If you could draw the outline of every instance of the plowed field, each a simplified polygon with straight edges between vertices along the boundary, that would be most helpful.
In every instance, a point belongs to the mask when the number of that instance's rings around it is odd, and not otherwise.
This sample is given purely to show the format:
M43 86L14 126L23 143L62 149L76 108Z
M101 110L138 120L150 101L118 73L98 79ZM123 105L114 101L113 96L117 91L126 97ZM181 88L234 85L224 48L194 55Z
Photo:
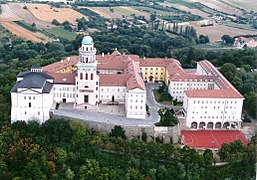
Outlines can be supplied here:
M46 42L48 38L43 35L39 33L34 33L25 29L20 26L16 25L15 23L9 22L1 22L1 25L8 30L13 34L15 34L15 35L24 39L33 41L34 42Z
M79 19L83 17L86 19L88 19L87 17L76 11L70 8L55 8L50 6L46 4L27 4L28 10L38 19L42 21L51 22L55 19L59 22L63 23L64 21L68 21L72 23L76 22L76 19Z

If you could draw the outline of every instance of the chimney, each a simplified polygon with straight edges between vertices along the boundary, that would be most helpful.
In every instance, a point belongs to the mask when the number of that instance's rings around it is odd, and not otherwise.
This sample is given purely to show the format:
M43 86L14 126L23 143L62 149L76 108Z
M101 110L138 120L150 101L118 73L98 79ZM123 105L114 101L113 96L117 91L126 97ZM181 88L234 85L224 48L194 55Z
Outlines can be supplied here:
M67 57L67 61L69 62L70 61L70 57Z
M61 60L61 64L62 63L65 61Z
M124 57L126 53L124 51L123 53Z
M102 54L102 57L104 57L104 51Z
M110 52L108 52L108 55L110 55Z
M143 60L145 60L145 56L144 55Z

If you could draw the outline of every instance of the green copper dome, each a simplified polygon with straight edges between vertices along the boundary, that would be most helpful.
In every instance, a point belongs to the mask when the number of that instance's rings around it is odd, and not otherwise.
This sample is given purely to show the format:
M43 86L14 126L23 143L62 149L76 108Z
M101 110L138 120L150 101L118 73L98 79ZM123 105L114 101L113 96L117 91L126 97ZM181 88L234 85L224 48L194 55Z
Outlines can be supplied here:
M83 46L84 45L88 45L93 44L93 40L91 36L85 36L82 41Z

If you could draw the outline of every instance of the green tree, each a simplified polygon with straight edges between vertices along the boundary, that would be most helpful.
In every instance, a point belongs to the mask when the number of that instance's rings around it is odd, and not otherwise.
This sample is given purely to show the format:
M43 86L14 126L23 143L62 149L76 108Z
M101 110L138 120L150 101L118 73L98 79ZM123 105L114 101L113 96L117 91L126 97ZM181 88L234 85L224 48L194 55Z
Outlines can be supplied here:
M100 169L99 162L97 160L93 159L87 159L85 160L86 164L82 166L81 166L78 174L80 179L83 180L93 180L98 179L98 177L100 174Z
M230 45L234 42L233 38L228 35L224 35L220 38L228 45Z
M68 168L65 173L65 178L68 180L72 180L75 176L74 172L69 168Z
M58 26L61 24L55 19L53 19L52 24Z
M126 138L125 134L125 130L122 130L124 129L120 126L115 125L113 129L111 131L110 136L113 137L120 137L124 139Z
M203 154L203 158L204 158L205 165L212 165L213 161L214 160L212 151L210 149L206 149Z

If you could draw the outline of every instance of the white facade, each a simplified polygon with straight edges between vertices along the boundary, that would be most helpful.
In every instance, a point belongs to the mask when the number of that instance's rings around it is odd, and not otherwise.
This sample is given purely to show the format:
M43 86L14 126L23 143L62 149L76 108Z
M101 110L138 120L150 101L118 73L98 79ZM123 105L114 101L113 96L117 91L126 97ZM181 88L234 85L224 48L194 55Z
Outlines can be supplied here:
M76 86L75 85L65 84L54 84L53 91L54 89L53 95L54 93L54 101L58 103L62 102L73 103L75 102L75 90Z
M49 112L53 103L53 87L52 89L53 83L52 85L53 80L52 79L42 78L42 73L36 72L26 72L26 75L17 77L17 81L11 92L11 101L12 105L11 112L11 122L14 122L18 120L25 120L36 119L40 121L41 122L43 122L49 119ZM36 82L39 76L39 84L42 83L43 87L33 87L34 85L35 86L34 82L28 81L31 77L34 77ZM29 87L27 88L23 86L25 85L25 84L32 87Z
M79 61L77 65L76 87L76 97L75 108L84 109L96 109L99 102L99 76L97 75L97 71L96 66L97 68L96 55L96 50L94 47L93 39L90 36L86 36L83 40L82 42L82 46L79 50Z
M126 112L128 118L135 118L135 117L139 118L144 119L146 115L146 91L138 88L126 92L126 102L125 106Z
M118 102L120 104L124 104L125 102L126 91L126 87L124 86L101 86L100 89L100 102L104 104L105 104L113 102Z
M183 102L184 96L184 91L188 90L199 89L214 89L215 85L214 82L203 81L205 80L203 78L203 80L199 82L200 81L171 81L168 86L168 88L169 94L173 97L174 101L175 99L180 102Z
M216 129L227 128L227 126L230 128L240 128L241 124L241 116L243 103L243 99L235 98L189 98L186 94L183 103L183 107L186 113L186 125L191 128L196 129Z

